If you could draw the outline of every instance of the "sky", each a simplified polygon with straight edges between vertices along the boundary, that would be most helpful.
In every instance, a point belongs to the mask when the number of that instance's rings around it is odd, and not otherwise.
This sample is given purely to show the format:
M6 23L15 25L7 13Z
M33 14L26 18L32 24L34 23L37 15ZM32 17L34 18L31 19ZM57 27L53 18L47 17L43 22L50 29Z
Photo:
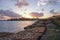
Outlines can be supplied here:
M50 11L53 10L59 12L60 10L60 0L0 0L0 10L9 10L15 12L15 13L23 15L23 13L27 12L25 13L29 14L31 12L39 12L40 13L41 12L45 14L43 15L49 15L47 16L51 15Z

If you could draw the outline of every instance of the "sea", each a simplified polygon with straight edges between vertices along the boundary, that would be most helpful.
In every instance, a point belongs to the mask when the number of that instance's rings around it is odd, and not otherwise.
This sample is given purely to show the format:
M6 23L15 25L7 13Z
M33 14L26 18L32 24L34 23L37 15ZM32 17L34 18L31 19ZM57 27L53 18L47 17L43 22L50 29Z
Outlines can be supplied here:
M0 21L0 32L17 32L25 30L24 29L24 27L26 27L33 24L35 21Z

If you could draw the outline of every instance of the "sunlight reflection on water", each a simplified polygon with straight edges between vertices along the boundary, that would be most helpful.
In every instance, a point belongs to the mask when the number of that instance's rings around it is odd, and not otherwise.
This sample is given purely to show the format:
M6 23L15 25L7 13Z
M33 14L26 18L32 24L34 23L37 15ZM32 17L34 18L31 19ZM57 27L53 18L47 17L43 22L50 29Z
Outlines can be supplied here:
M34 23L36 21L0 21L0 32L16 32L24 30L24 26L25 27Z

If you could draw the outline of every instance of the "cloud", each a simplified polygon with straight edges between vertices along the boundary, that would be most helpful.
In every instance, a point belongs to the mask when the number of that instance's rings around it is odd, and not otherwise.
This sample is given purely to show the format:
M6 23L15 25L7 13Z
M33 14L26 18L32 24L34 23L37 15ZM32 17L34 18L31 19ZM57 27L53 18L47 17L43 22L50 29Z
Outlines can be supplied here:
M50 9L50 13L55 13L53 8L51 11Z
M29 4L24 0L18 0L18 2L14 5L19 8L23 6L27 6Z
M46 4L50 5L49 4L53 5L58 3L59 1L60 3L60 0L39 0L37 3L38 6L48 5Z
M32 12L31 14L30 12L30 16L35 17L39 17L43 16L43 13Z
M49 0L48 3L49 4L53 4L53 5L58 3L57 0Z
M47 4L48 0L39 0L37 3L38 6L45 5Z
M60 0L57 0L57 2L60 2Z
M20 15L8 10L0 10L0 20L2 18L9 17L14 18L18 18L22 16Z
M60 14L60 12L53 9L49 11L51 12L50 13L54 15L55 14Z

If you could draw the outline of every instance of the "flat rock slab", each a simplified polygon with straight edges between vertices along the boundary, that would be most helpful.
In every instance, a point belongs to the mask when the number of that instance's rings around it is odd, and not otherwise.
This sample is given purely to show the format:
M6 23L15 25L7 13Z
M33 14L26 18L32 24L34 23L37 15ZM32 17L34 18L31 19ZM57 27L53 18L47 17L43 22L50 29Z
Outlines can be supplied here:
M2 37L1 35L0 40L3 40L1 39L6 40L4 39L9 40L37 40L38 37L42 35L43 35L44 31L45 31L45 27L34 27L36 28L27 29L25 30L12 35L5 35L4 33L5 36ZM2 35L3 35L4 34L2 34Z
M36 39L44 33L45 29L45 27L36 27L31 29L27 29L24 31L20 31L22 32L17 33L15 39L20 39L24 40L27 39L25 40L32 39L30 40Z

